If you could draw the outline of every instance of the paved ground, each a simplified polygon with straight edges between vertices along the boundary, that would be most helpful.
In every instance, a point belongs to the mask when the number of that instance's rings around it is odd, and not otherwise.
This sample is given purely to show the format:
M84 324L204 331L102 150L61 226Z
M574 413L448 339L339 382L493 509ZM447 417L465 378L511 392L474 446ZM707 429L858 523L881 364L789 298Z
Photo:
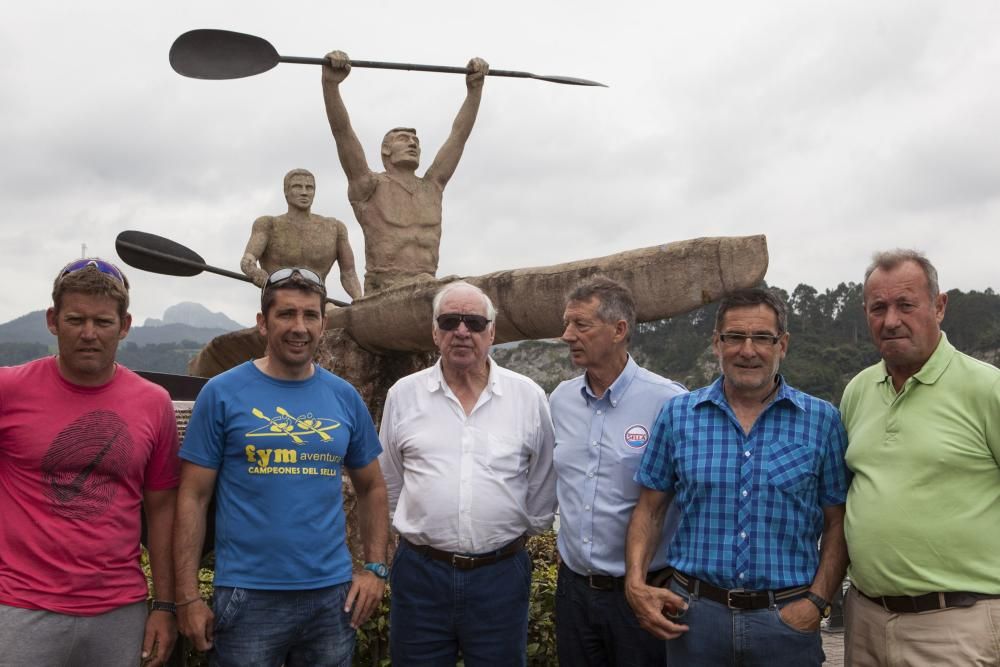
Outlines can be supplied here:
M822 632L823 646L827 660L825 664L830 667L843 667L844 661L843 641L844 637L844 633L832 633Z

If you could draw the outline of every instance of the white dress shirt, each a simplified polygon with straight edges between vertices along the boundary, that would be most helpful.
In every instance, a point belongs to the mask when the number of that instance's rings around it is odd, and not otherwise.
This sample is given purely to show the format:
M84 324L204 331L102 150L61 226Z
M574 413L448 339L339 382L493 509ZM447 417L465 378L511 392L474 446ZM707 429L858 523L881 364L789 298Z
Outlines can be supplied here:
M379 461L386 481L393 526L406 541L451 552L477 554L496 550L524 534L538 534L552 526L556 502L553 460L554 435L545 393L531 379L498 366L491 358L488 382L468 416L443 377L440 363L399 380L388 392L379 435L384 449Z

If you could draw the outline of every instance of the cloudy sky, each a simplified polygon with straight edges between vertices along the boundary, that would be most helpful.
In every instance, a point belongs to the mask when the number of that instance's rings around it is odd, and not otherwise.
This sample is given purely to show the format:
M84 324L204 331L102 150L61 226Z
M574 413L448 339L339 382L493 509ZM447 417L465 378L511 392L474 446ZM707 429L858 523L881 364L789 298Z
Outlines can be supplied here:
M346 185L324 115L317 66L284 65L259 76L230 82L186 79L170 70L167 53L175 37L192 28L223 28L264 36L284 55L320 56L336 47L359 59L462 65L475 54L499 68L584 77L610 84L607 90L492 77L487 82L480 117L457 172L446 191L440 274L474 275L502 269L550 264L701 236L767 234L770 254L769 282L790 290L801 281L822 289L859 278L873 249L898 246L923 248L938 265L943 288L1000 288L996 258L1000 226L1000 5L993 0L813 0L669 2L607 1L470 3L442 2L167 2L43 0L6 8L0 27L0 278L0 323L46 306L54 272L82 251L114 259L114 238L125 229L159 233L191 247L210 264L236 270L254 218L285 211L280 179L293 166L311 169L319 182L314 211L346 222L360 264L364 242L346 198ZM356 69L342 91L373 167L383 131L398 124L418 127L426 166L445 137L465 92L461 76ZM257 292L249 285L213 275L174 279L132 270L134 316L139 323L177 301L194 300L248 324L252 320Z

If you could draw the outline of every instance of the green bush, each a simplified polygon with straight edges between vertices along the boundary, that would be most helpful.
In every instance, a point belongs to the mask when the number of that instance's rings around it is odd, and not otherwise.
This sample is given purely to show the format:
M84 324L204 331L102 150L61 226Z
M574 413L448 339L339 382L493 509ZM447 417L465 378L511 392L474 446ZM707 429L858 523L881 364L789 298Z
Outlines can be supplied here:
M557 578L556 536L553 531L529 539L527 547L533 563L528 634L528 665L535 667L550 667L557 664L555 644L555 593ZM387 585L384 596L379 607L369 620L358 630L353 665L357 667L386 667L391 665L388 646L390 589ZM203 599L210 604L213 588L214 569L213 554L208 554L199 571L199 588ZM206 655L194 650L190 643L180 638L175 651L182 651L183 656L181 664L187 667L203 667L208 664ZM147 578L151 599L153 594L147 554L143 549L142 566Z

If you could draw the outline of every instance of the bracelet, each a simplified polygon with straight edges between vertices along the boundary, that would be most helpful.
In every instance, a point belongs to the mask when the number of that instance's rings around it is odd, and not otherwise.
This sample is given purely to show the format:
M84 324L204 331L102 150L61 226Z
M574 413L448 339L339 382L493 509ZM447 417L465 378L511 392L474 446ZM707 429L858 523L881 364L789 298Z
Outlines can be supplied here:
M181 607L186 606L198 601L200 601L203 599L199 596L182 602L175 603L174 607Z
M154 599L150 606L150 611L164 611L176 615L176 606L173 602Z

